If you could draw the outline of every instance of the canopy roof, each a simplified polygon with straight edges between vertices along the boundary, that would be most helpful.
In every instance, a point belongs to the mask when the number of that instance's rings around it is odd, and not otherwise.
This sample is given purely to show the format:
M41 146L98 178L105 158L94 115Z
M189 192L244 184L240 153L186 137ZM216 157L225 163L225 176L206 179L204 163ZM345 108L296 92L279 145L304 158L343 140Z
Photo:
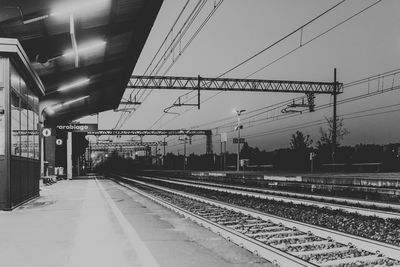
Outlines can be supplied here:
M105 110L117 108L124 91L161 6L163 0L43 0L28 1L0 0L0 37L18 39L25 51L31 63L38 74L45 88L46 95L41 99L41 108L47 123L64 122ZM64 91L56 91L66 86L71 88Z

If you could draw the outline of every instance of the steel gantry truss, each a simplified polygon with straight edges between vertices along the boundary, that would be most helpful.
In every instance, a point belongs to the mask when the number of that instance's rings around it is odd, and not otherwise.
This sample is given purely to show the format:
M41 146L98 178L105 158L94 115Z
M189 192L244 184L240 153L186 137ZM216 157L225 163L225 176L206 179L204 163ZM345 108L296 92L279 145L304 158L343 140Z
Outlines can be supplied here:
M104 142L98 143L92 143L92 146L100 146L119 147L128 147L147 146L160 146L167 145L167 143L162 141L154 142L149 141L145 142L137 141L129 141L127 142L112 142L102 143Z
M135 135L139 136L150 135L164 135L168 136L173 135L207 135L211 135L213 131L209 130L100 130L92 132L87 132L88 135Z
M296 111L291 108L308 106L310 112L314 111L315 104L314 102L315 94L328 94L332 95L334 100L333 115L333 121L332 154L332 162L335 163L335 154L337 144L336 139L336 122L337 118L336 109L336 105L337 95L343 93L343 83L337 82L336 75L336 69L334 69L334 82L302 81L272 80L254 79L215 78L205 78L200 76L194 77L157 76L144 76L132 75L129 83L126 89L161 89L184 90L198 90L198 95L197 104L193 104L181 103L180 98L170 107L164 110L166 114L171 107L178 106L182 106L186 105L197 106L200 110L200 91L231 91L254 92L296 93L305 93L307 98L307 103L298 104L294 103L284 110L285 112Z
M139 76L133 75L131 78L130 84L126 88L137 89L154 89L207 90L236 91L263 92L275 92L298 93L338 94L342 92L343 88L343 83L327 82L301 81L268 80L254 79L213 78L195 77L184 77L162 76Z
M139 136L152 135L162 136L183 135L190 137L196 135L202 135L206 136L206 154L212 154L212 130L191 130L181 129L179 130L100 130L92 132L87 132L87 135L93 135L97 136L104 135L114 135L118 136L127 135L135 135Z

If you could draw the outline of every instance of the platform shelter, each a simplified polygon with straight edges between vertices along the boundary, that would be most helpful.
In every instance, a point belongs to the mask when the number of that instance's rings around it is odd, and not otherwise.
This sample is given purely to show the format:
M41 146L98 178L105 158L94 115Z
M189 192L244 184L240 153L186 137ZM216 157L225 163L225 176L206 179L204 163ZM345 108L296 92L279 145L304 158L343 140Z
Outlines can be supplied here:
M39 195L40 164L39 123L39 98L44 95L44 87L39 77L32 67L28 58L18 40L12 39L0 38L0 210L9 210Z

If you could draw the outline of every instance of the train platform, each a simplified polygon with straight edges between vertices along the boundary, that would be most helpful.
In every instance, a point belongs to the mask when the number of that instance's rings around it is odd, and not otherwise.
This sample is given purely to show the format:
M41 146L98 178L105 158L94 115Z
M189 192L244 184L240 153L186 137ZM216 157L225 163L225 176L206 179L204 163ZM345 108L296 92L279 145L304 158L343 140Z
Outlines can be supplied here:
M0 213L0 266L36 266L45 267L64 266L68 267L87 266L175 266L273 266L270 263L228 241L138 194L109 180L90 177L79 177L82 179L63 180L49 186L42 186L40 197L12 211Z

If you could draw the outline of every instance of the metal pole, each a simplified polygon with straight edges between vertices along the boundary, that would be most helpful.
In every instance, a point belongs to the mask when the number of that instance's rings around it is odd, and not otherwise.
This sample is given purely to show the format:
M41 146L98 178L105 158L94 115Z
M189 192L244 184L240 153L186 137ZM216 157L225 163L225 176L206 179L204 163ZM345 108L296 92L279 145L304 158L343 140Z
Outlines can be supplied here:
M45 154L44 142L44 138L42 134L42 131L43 127L41 123L40 125L40 177L42 178L44 175L44 163L45 157L44 152Z
M238 132L237 149L237 172L239 172L240 168L240 161L239 163L240 159L240 113L238 113L238 122L237 126L238 128Z
M164 137L163 148L163 158L162 162L163 168L165 166L165 162L166 150L166 137Z
M198 90L198 108L200 111L200 82L201 78L199 74L198 77L198 86L197 84Z
M226 142L224 142L224 147L223 162L223 171L227 170L226 169Z
M184 139L184 162L183 166L184 168L183 169L185 172L186 168L186 136Z
M67 147L67 177L68 179L72 179L73 174L72 173L73 166L72 161L72 132L68 132Z
M89 166L91 173L92 171L92 152L91 145L91 141L89 141L89 156L88 158L89 162Z
M157 168L158 166L158 143L156 146L156 150L154 151L156 151L155 155L156 159L156 164L155 162Z
M41 179L44 175L44 170L45 152L44 141L44 137L42 133L44 126L44 113L43 115L44 109L42 109L39 116L39 130L40 142L39 140L40 146L40 177Z
M332 162L333 170L335 170L336 157L337 137L337 72L335 67L334 72L334 78L333 97L333 124L332 143Z
M223 168L223 142L221 142L221 147L220 162L220 169L222 172Z

